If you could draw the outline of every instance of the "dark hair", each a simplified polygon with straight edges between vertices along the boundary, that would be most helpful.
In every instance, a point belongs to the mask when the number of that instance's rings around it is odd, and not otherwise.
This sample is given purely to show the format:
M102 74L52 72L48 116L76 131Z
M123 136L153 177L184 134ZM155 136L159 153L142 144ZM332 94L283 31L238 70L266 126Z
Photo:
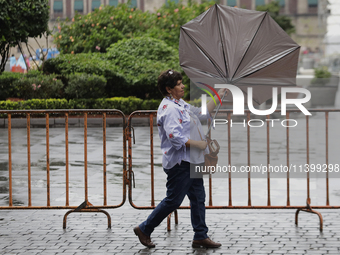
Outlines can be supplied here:
M166 87L173 88L176 86L178 81L181 80L182 80L182 75L178 72L171 69L168 69L168 70L161 73L158 78L158 87L160 91L163 96L167 96L168 94Z

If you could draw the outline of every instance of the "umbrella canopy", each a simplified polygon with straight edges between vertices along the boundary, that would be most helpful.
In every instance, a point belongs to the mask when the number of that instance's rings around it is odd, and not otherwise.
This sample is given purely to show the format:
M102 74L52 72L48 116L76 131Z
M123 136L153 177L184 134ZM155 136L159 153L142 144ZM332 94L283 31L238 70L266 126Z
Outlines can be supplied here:
M298 60L300 48L270 16L267 12L262 12L224 6L216 4L205 12L181 27L179 46L180 65L191 80L197 84L204 80L211 85L224 83L236 85L246 94L248 86L253 88L253 102L260 104L272 97L272 86L278 87L279 91L282 86L295 86ZM231 92L225 99L232 99Z

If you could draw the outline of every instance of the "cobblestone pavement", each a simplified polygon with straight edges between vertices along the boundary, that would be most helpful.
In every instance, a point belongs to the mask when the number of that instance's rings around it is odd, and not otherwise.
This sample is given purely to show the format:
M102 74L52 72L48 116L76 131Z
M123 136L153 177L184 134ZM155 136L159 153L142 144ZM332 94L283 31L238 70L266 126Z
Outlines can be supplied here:
M295 210L207 210L207 223L209 227L209 234L212 239L222 243L222 247L217 249L195 249L191 247L193 233L190 223L190 214L188 210L179 210L179 224L175 227L173 218L171 224L172 230L167 232L165 220L154 232L152 238L157 248L149 249L140 244L133 232L133 227L145 219L151 211L134 209L127 204L120 208L108 210L112 218L112 229L107 229L107 220L105 214L89 213L75 213L69 215L66 230L62 229L62 220L66 210L49 210L1 211L0 218L0 254L7 254L309 254L340 254L340 226L338 210L320 210L324 220L324 232L319 231L319 221L317 215L300 212L299 217L299 226L294 225Z

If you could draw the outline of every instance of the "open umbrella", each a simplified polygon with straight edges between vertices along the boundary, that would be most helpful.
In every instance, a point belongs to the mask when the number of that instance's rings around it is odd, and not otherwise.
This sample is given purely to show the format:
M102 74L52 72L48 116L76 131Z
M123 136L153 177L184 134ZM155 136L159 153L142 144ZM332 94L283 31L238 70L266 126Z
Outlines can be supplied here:
M207 83L211 86L223 83L238 86L246 96L248 86L253 89L253 102L260 104L271 98L273 85L279 89L284 86L295 86L298 59L300 46L293 41L270 16L267 12L262 12L224 6L216 4L205 12L181 27L179 46L180 65L188 76L197 86ZM230 92L226 100L233 100Z

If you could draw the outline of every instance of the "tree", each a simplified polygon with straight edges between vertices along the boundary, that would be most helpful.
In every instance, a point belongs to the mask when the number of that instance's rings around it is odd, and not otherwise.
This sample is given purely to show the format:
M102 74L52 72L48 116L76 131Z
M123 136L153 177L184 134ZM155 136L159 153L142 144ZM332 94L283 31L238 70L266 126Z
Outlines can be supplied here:
M79 53L100 52L104 53L110 45L124 38L129 38L143 35L150 26L149 18L153 15L147 12L145 13L138 9L131 8L126 4L119 4L118 7L111 6L99 7L92 12L85 15L76 14L70 23L67 19L65 22L61 22L58 26L59 31L53 35L58 48L61 53L69 53L74 54Z
M29 37L41 37L44 33L48 32L49 8L48 0L28 0L24 1L12 0L0 0L0 51L1 57L0 70L0 74L4 71L7 60L8 60L10 47L18 46L22 53L21 46L21 42L27 44Z
M206 10L216 2L213 1L205 2L201 4L189 1L187 5L183 5L182 2L176 3L170 1L154 13L144 12L138 9L132 8L127 4L120 4L116 7L112 6L99 7L92 12L86 15L76 14L74 18L70 21L61 22L58 26L59 31L53 35L58 48L61 53L69 53L73 54L80 53L98 52L105 53L110 45L115 43L123 39L127 39L145 36L159 39L171 46L178 49L180 31L180 27Z
M279 12L281 7L280 6L279 1L273 1L266 5L258 6L256 8L257 11L267 11L270 15L286 33L289 35L295 32L295 28L293 24L291 23L291 19L288 17L284 15L280 15Z

